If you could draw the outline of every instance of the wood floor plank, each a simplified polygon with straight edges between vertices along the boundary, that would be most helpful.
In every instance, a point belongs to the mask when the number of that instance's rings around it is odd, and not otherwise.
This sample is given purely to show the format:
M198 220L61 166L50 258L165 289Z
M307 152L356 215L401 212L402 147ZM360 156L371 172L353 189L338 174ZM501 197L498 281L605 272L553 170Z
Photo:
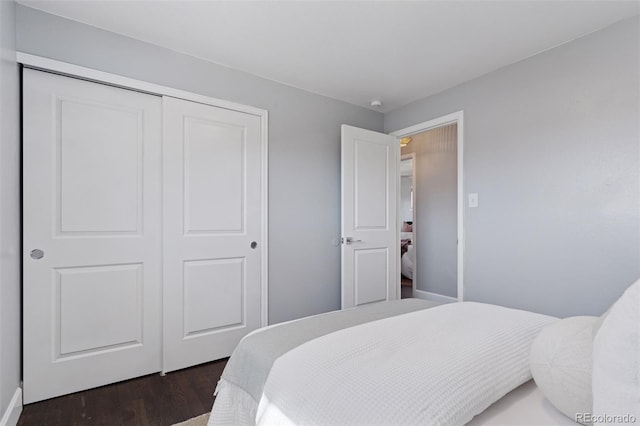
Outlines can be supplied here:
M24 406L18 425L27 426L168 426L205 413L210 411L214 400L213 391L228 360L225 359L170 373L165 376L155 374L52 399Z

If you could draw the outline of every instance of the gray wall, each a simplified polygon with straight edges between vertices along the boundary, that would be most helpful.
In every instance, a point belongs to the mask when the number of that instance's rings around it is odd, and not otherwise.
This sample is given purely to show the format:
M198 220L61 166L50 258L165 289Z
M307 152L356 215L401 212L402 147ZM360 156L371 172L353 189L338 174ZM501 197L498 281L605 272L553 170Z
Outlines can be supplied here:
M479 192L479 209L466 209L465 298L562 316L602 313L631 283L640 277L640 168L639 159L640 19L635 17L438 94L385 114L385 130L389 132L460 110L464 110L465 193Z
M19 70L15 60L15 1L0 1L0 417L5 412L12 397L20 385L21 371L21 294L20 273L21 269L20 254L20 146L19 123Z
M17 12L17 50L75 64L269 110L269 320L273 323L340 308L340 248L333 244L340 234L340 124L348 124L373 130L383 130L383 115L379 113L290 87L93 27L18 5Z
M417 289L455 298L457 297L457 148L457 125L453 124L434 129L412 136L412 142L402 149L402 154L415 153L416 186L414 190L414 201L416 220L414 230L416 265L414 276Z

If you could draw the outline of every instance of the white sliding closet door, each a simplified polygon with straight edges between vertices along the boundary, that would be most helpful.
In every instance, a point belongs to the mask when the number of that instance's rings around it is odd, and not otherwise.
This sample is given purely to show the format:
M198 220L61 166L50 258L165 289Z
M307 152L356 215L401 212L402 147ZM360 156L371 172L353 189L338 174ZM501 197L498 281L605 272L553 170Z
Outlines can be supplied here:
M23 146L24 223L23 240L24 284L24 402L29 403L154 372L160 371L161 303L161 99L155 96L32 70L24 69L23 100L24 115Z
M261 325L261 254L263 249L261 240L261 121L258 116L187 101L166 97L163 101L164 276L164 344L163 371L170 371L228 356L243 336Z

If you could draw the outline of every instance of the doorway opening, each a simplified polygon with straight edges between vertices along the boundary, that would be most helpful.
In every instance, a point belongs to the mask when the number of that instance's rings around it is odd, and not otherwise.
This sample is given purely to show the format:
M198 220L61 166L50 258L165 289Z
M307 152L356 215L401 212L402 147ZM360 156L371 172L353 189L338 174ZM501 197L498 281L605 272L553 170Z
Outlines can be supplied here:
M400 234L400 252L401 260L400 264L401 278L401 299L414 297L414 288L413 275L415 259L413 225L415 220L414 207L415 172L414 168L415 160L415 153L410 153L401 156L400 169L400 202L399 206Z
M391 133L402 140L399 180L398 225L400 233L400 252L398 280L398 298L416 297L443 302L463 301L463 206L463 111L446 116Z

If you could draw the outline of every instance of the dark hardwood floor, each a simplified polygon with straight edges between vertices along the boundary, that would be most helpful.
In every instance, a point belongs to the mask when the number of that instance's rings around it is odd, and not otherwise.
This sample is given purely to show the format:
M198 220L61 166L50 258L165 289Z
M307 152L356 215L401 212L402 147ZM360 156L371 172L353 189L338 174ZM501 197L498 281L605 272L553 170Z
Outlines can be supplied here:
M213 391L228 360L225 359L170 373L165 376L155 374L52 399L36 403L25 405L18 426L55 426L95 425L114 426L124 425L157 426L170 425L210 411L214 400Z
M413 283L411 279L407 278L403 275L401 277L401 299L410 298L414 297L413 296Z

